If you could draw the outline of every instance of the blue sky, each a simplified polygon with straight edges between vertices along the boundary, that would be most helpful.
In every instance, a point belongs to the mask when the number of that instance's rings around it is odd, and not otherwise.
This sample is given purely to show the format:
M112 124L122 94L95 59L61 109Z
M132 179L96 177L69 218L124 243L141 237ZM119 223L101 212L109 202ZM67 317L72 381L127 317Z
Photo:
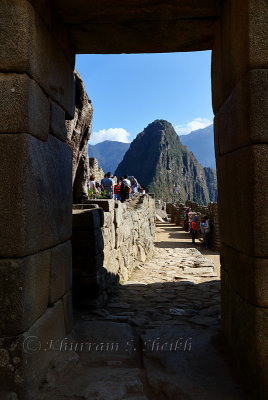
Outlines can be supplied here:
M84 80L87 92L93 104L93 128L90 143L95 144L104 140L117 140L125 142L130 142L150 123L156 119L165 119L172 123L178 134L186 134L193 130L202 128L212 123L213 115L211 101L211 81L210 77L211 63L211 51L202 52L155 54L86 55L78 55L76 59L76 68Z

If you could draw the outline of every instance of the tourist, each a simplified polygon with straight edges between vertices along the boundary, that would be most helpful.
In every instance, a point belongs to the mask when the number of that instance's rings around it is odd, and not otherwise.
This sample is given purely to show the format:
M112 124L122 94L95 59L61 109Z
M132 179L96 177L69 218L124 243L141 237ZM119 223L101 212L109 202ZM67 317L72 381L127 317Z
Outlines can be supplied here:
M88 186L88 188L90 191L94 191L96 190L96 186L95 177L96 176L92 175L91 174Z
M189 230L189 211L190 211L188 208L184 214L184 228L185 232L188 232Z
M140 191L141 194L146 194L146 191L144 186L141 186Z
M200 231L203 238L203 243L205 246L205 228L206 222L204 217L203 217L200 223Z
M119 179L117 184L114 187L114 199L118 201L120 200L120 192L121 186L123 179L123 177L119 177L121 178Z
M101 186L103 190L107 195L110 199L113 199L114 191L114 183L112 179L111 178L111 174L109 171L106 175L106 177L101 180Z
M190 232L192 235L192 243L195 244L195 240L197 237L197 216L194 216L193 220L192 220Z
M96 187L96 192L99 196L101 193L101 188L99 183L97 182L95 183Z
M131 182L131 190L133 196L135 194L138 193L138 183L135 177L133 176L132 175Z
M208 248L209 247L209 243L210 227L210 221L208 217L209 216L205 216L204 218L205 224L204 223L204 228L205 248Z
M128 180L128 175L124 175L124 178L121 184L120 190L120 194L121 202L124 202L125 200L129 199L129 195L131 192L131 183L129 179Z

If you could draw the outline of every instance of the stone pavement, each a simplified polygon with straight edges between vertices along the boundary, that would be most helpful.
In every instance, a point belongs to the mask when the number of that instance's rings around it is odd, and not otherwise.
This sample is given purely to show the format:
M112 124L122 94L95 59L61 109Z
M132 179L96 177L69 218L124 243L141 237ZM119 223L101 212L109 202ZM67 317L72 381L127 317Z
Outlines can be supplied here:
M93 311L83 310L76 311L75 315L76 321L71 337L64 340L61 344L58 357L51 367L43 383L37 400L59 399L74 400L181 400L244 400L250 398L228 347L220 330L220 281L212 260L207 256L203 255L189 243L188 236L179 241L171 237L178 228L171 224L159 224L154 258L138 265L129 281L122 282L118 293L113 297L105 308Z

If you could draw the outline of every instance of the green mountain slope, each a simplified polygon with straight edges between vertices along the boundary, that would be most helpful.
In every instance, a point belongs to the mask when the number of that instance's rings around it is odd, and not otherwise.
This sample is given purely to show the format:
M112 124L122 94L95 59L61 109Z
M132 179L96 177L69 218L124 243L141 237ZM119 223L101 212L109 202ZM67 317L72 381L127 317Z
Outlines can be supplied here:
M149 191L155 193L155 197L168 201L186 201L187 199L196 201L200 204L206 204L210 201L215 201L215 194L211 188L217 184L213 178L213 172L205 172L204 168L200 165L194 156L186 147L182 145L180 140L172 125L168 122L164 120L156 120L147 126L136 138L131 144L122 161L117 168L115 174L118 176L126 174L134 175L142 185L145 185Z

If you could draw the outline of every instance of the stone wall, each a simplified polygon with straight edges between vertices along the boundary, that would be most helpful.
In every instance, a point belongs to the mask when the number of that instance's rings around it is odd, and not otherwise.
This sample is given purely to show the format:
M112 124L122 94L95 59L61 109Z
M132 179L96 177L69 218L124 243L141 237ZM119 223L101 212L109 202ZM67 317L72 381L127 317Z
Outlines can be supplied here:
M65 126L65 120L74 117L74 70L75 55L68 43L66 32L59 22L55 22L47 9L47 19L41 17L27 0L2 0L0 4L1 26L0 35L0 184L2 189L0 199L0 351L0 399L14 398L31 400L49 362L55 355L53 351L43 351L44 347L49 340L61 339L70 331L72 324L72 298L71 294L72 278L71 268L72 200L72 151L66 143L67 132ZM30 344L28 350L22 344L33 336L37 337L37 342ZM37 351L30 351L34 346Z
M226 0L223 4L220 20L218 21L214 39L212 55L212 102L215 115L214 122L215 147L218 185L219 190L218 199L222 247L221 251L222 283L222 328L249 382L255 385L256 397L266 399L268 395L268 341L267 336L268 324L268 292L267 288L268 276L268 240L267 235L268 213L268 136L267 132L268 108L267 94L268 90L268 18L268 2L264 0Z
M138 263L152 257L154 248L155 222L155 202L149 195L138 195L123 203L112 200L92 200L86 204L74 206L73 215L73 235L72 240L73 250L74 294L77 301L93 300L92 305L103 305L117 286L120 280L127 280L135 267ZM93 205L101 207L89 210Z
M184 226L184 214L187 209L189 209L197 215L198 219L197 224L199 225L203 216L207 215L209 217L210 221L211 230L210 235L210 247L215 250L219 251L221 247L220 232L220 228L218 214L218 207L217 203L210 203L206 206L201 206L195 202L187 201L185 204L181 203L172 204L170 203L167 204L167 209L171 217L171 222L172 222L179 226Z

